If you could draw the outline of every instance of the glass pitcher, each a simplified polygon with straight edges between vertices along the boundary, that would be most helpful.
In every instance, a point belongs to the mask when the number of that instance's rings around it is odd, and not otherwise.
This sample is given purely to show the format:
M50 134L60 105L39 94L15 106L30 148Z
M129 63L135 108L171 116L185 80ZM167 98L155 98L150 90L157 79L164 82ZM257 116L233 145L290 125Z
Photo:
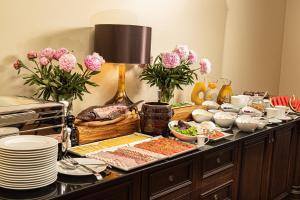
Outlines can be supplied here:
M233 94L232 88L231 86L231 82L232 84L231 80L222 78L221 80L223 81L223 85L220 91L219 92L217 99L217 103L221 105L221 104L226 103L230 103L231 99L231 97Z

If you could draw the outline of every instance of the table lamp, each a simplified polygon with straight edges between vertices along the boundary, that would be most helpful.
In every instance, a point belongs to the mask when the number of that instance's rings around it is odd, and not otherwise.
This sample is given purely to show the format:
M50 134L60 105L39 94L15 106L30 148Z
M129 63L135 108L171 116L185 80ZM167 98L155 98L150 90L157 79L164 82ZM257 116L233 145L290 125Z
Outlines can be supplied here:
M150 64L151 38L151 27L140 26L132 25L108 24L95 24L95 30L94 51L98 53L104 57L106 63L114 63L118 65L119 71L118 88L116 93L113 98L105 104L113 104L120 103L126 105L131 105L132 101L128 97L126 93L125 84L125 80L126 64Z

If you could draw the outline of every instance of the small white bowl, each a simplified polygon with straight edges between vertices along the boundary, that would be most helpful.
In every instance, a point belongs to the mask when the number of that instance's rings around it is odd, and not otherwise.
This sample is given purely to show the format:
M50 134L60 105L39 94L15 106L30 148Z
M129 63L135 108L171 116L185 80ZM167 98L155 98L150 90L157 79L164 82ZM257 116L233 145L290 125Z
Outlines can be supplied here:
M220 112L222 112L222 110L212 109L211 109L207 111L213 114Z
M235 120L237 116L237 114L232 112L219 112L215 114L213 118L214 118L215 123L221 127L226 128L228 128L232 126L235 121Z
M217 109L221 106L219 104L214 101L205 101L201 104L204 106L209 110L212 109Z
M232 112L239 113L240 109L239 107L233 105L228 103L225 103L221 105L221 109L225 112Z
M257 120L254 119L250 116L245 115L238 117L236 120L236 124L239 129L244 132L253 132L258 128L258 124Z
M194 120L195 121L200 123L201 122L205 121L209 121L213 118L213 114L205 110L201 109L197 109L192 112L192 116Z
M197 136L190 136L182 134L174 130L174 125L175 127L178 123L178 121L176 120L172 121L171 120L168 124L168 126L174 136L179 139L183 141L189 142L193 142L197 140Z
M269 121L267 119L259 117L256 117L253 119L257 120L258 127L256 128L260 130L262 129L267 125Z

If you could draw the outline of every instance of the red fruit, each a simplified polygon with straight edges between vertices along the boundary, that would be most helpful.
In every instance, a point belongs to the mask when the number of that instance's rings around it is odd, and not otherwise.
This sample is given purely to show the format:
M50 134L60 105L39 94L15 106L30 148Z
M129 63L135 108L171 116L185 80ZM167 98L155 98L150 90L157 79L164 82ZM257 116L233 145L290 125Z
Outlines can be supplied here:
M295 112L299 112L300 114L300 100L296 99L296 98L293 94L293 98L292 96L289 100L289 107Z

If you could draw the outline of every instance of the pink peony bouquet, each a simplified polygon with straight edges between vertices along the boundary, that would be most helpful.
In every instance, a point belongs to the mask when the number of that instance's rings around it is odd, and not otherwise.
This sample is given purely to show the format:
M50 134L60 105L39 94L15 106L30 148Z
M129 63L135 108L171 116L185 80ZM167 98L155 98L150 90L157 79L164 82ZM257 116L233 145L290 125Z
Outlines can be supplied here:
M197 56L195 52L191 50L185 45L176 46L174 50L170 52L162 53L155 58L153 64L147 65L140 76L141 80L145 80L151 86L157 86L160 91L159 100L163 102L169 102L172 97L175 88L183 90L182 85L192 85L195 77L197 79L196 71L203 68L200 63L200 68L191 69L191 66L197 62ZM204 68L201 73L203 72Z
M65 48L61 48L56 50L51 48L45 48L39 52L29 51L27 55L28 60L34 64L31 66L27 66L19 59L14 62L13 67L20 73L21 69L27 70L30 74L24 75L25 85L36 85L37 89L34 96L41 97L45 100L49 100L50 98L55 101L66 100L74 100L78 98L82 100L84 93L89 93L86 85L97 86L97 84L90 81L91 77L99 73L102 65L106 61L98 53L94 53L91 55L86 56L84 60L85 68L77 62L77 59L72 52ZM80 70L75 70L77 66Z

